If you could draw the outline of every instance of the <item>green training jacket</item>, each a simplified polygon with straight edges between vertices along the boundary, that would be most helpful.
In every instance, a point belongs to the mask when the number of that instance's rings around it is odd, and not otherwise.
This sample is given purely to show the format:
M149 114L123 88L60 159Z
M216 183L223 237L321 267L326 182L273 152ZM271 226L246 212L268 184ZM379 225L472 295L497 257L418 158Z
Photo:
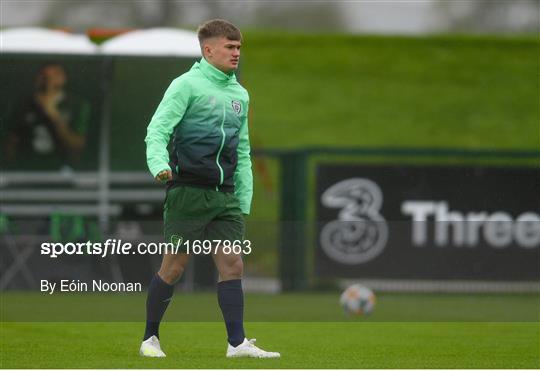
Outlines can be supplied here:
M234 73L225 74L202 58L200 62L196 62L189 71L172 81L151 120L148 126L145 141L148 168L154 177L160 172L168 169L172 170L173 179L167 183L169 189L179 185L187 185L214 189L219 191L234 192L238 198L243 213L249 214L253 190L253 185L248 128L248 114L249 96L247 92L237 81ZM171 153L167 148L172 135Z

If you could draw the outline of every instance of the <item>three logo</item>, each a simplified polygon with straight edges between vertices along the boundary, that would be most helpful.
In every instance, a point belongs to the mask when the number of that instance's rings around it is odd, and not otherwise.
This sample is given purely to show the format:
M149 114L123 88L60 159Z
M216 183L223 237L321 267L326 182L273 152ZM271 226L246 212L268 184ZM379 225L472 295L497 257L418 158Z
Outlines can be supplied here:
M352 178L338 182L327 189L321 196L321 203L327 207L340 209L337 220L331 221L323 226L320 235L320 243L323 250L329 257L338 262L349 265L364 263L373 259L383 251L388 238L388 228L385 218L379 213L383 200L382 192L378 185L369 179L361 178Z

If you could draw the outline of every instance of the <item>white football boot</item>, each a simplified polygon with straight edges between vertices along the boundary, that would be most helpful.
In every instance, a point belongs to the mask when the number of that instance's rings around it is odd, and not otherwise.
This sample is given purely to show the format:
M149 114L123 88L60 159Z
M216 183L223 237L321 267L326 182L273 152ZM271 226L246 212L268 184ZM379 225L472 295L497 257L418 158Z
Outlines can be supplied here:
M258 358L280 358L280 353L276 352L268 352L261 349L254 345L257 339L249 339L245 338L243 342L239 345L235 347L229 344L227 350L226 357L231 358L243 357Z
M161 350L159 340L155 335L142 342L140 349L140 355L146 357L166 357L165 353Z

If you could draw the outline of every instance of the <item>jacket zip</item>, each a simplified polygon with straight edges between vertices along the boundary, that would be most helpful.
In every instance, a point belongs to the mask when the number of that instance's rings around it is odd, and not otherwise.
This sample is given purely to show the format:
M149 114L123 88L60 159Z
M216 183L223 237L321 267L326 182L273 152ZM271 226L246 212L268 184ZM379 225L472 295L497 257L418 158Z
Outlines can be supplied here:
M223 136L221 144L216 157L216 163L219 169L220 173L220 180L218 185L216 185L216 191L219 191L219 186L223 184L224 173L222 168L220 164L219 163L219 158L225 142L225 133L223 127L225 119L225 104L223 104L223 115L221 124L220 128Z

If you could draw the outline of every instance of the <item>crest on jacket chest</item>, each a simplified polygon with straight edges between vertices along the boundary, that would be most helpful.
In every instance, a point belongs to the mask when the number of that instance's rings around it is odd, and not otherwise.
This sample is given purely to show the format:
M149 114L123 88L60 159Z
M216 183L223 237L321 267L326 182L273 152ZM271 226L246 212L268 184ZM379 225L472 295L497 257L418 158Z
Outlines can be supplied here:
M238 115L240 114L242 109L240 101L236 100L232 100L231 104L232 104L233 111Z

